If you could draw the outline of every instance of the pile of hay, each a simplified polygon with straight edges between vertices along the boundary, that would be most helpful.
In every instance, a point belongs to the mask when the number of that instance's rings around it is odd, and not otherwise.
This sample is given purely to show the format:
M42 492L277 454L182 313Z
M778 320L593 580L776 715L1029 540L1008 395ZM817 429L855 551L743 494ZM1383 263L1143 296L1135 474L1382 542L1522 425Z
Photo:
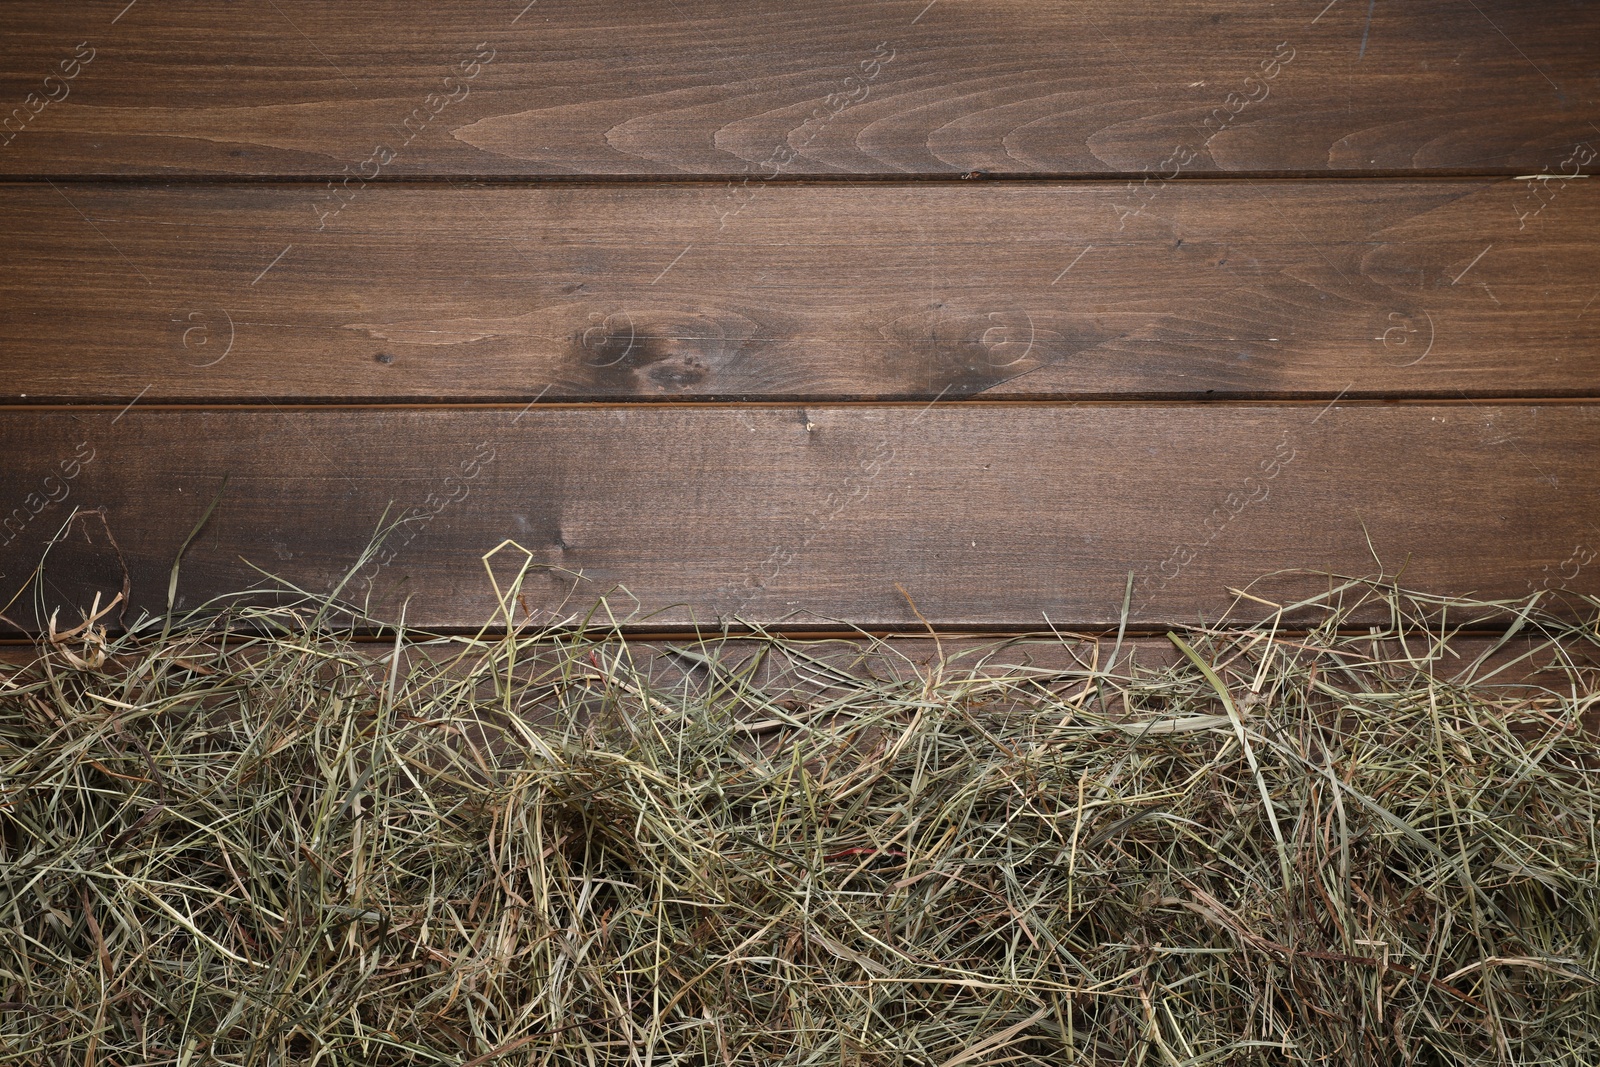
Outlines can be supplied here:
M109 639L91 627L42 647L32 665L0 673L0 1064L876 1065L1047 1064L1594 1064L1600 1061L1600 842L1595 740L1581 720L1596 705L1598 631L1521 610L1517 635L1485 659L1461 659L1444 622L1458 607L1373 585L1340 589L1316 631L1286 636L1269 625L1181 634L1166 660L1107 641L1068 666L1028 666L1030 645L1001 643L963 658L906 656L895 643L806 645L771 637L647 650L614 636L510 630L452 641L340 639L312 608L237 612L226 640L205 622L155 620ZM1355 599L1388 601L1393 622L1380 631L1342 629Z

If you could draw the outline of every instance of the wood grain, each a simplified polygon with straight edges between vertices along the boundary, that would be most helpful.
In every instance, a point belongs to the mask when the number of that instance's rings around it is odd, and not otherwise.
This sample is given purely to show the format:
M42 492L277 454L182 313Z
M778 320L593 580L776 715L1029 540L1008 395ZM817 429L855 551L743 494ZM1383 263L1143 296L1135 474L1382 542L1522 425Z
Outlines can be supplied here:
M332 177L619 175L645 176L1042 174L1249 173L1517 174L1556 168L1593 141L1600 12L1593 4L1494 0L1408 0L1404 5L1312 0L1250 5L1219 0L981 0L904 0L868 6L837 0L573 0L565 3L276 0L246 15L228 0L99 0L77 4L13 0L0 13L0 96L10 120L0 135L0 175L231 175Z
M46 563L42 584L28 582L45 544L76 509L104 509L140 608L163 609L170 567L179 548L228 479L217 509L182 561L180 608L262 581L260 567L317 593L332 589L387 516L400 522L379 559L345 589L379 616L435 626L478 626L496 611L482 556L508 538L518 542L493 558L500 583L528 562L522 602L544 620L603 609L634 628L656 631L747 619L797 628L917 629L927 621L963 630L1114 627L1132 573L1132 624L1145 628L1217 618L1231 603L1226 588L1287 567L1360 574L1401 572L1410 588L1502 598L1542 590L1600 594L1600 405L968 405L552 408L488 410L14 412L0 420L0 495L12 523L0 555L10 617L24 626L121 588L123 571L96 520L72 523ZM1326 586L1326 579L1286 577L1256 586L1262 596L1288 597Z
M0 192L9 235L0 265L0 395L14 402L245 401L299 402L659 399L1212 398L1595 396L1600 390L1600 241L1600 186L1588 181L1336 181L1168 182L1132 214L1123 186L1102 183L771 186L736 213L722 188L707 185L371 186L319 229L319 189L303 185L7 185Z

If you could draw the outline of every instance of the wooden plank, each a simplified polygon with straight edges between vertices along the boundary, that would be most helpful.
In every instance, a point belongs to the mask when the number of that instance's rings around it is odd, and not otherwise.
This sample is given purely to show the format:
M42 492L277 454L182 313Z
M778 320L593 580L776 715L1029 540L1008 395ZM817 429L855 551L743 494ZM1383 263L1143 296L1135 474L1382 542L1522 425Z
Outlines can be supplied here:
M1168 182L1132 216L1123 186L1098 183L772 186L734 218L722 189L706 185L370 186L319 231L316 186L11 185L0 189L10 232L0 266L2 395L27 402L328 401L663 399L1109 398L1499 397L1596 395L1600 381L1600 186L1588 181L1297 182Z
M481 625L497 604L481 558L507 538L517 541L493 560L502 584L527 561L522 603L542 620L589 611L601 597L629 626L654 631L744 619L800 628L918 629L923 621L958 629L1103 628L1117 624L1129 574L1134 576L1131 623L1152 628L1216 617L1230 604L1226 588L1290 566L1346 573L1400 572L1413 589L1504 598L1543 589L1600 594L1600 405L968 405L439 409L151 411L10 411L0 422L0 494L11 523L0 557L10 615L23 625L121 589L122 571L95 519L73 524L46 568L43 587L11 600L72 508L101 509L120 546L136 606L163 609L172 559L225 482L219 506L182 561L180 608L260 580L261 567L316 592L331 590L388 514L403 521L381 556L346 589L380 616L440 627ZM1262 596L1287 597L1325 586L1323 579L1288 577L1259 586Z
M1270 173L1515 173L1554 169L1597 136L1592 117L1600 9L1512 0L1418 0L1384 5L1318 0L1262 5L1217 0L1082 2L912 0L867 6L840 0L583 0L559 4L474 0L431 5L411 0L278 0L246 18L227 0L53 2L13 0L0 15L0 86L9 124L0 132L0 173L11 175L253 175L373 178L425 175L951 175L978 170L1015 174Z
M1031 634L1003 636L946 634L937 639L907 635L788 638L781 643L721 635L701 639L599 638L586 645L543 643L521 647L515 677L545 683L595 668L643 677L657 693L759 690L770 700L786 700L788 709L838 697L850 678L919 686L931 675L948 681L965 676L1031 681L1065 698L1078 697L1093 674L1116 678L1188 665L1167 637L1125 635L1119 646L1115 635ZM1558 651L1529 627L1516 635L1458 632L1441 643L1347 642L1344 651L1390 662L1401 679L1408 667L1454 683L1489 679L1503 686L1526 686L1530 698L1540 689L1570 691L1572 671L1593 671L1598 666L1592 648L1567 640ZM485 651L459 642L404 644L398 674L460 674L482 666ZM394 641L388 637L341 646L323 643L320 649L352 652L369 664L374 694L382 691L392 663ZM41 652L32 643L0 643L0 685L38 661ZM1115 680L1103 686L1105 705L1092 693L1085 706L1092 711L1123 712ZM1259 650L1223 657L1242 672L1260 662ZM192 649L185 659L207 665L220 646L210 643ZM1306 635L1280 629L1276 636L1290 645L1306 645ZM67 640L66 649L80 656L87 653L81 641ZM593 650L599 662L580 655L574 663L574 648ZM121 657L119 666L135 669L135 657ZM748 719L766 717L747 705ZM1600 707L1589 717L1600 724Z

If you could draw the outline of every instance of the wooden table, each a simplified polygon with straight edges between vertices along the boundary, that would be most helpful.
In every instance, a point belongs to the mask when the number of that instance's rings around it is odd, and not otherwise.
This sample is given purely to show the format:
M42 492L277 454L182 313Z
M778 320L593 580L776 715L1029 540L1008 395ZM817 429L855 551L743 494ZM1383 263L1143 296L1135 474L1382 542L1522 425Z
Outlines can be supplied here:
M1277 604L1328 583L1320 574L1386 574L1439 594L1600 593L1600 184L1600 9L1503 0L1225 2L716 0L268 3L17 0L0 12L0 317L0 578L7 619L28 630L127 588L137 609L164 611L173 561L214 503L182 557L178 607L279 578L316 594L340 588L379 619L470 629L498 610L491 578L524 573L521 608L540 621L582 617L598 603L639 633L760 624L800 631L1108 629L1150 630L1221 617L1243 585Z

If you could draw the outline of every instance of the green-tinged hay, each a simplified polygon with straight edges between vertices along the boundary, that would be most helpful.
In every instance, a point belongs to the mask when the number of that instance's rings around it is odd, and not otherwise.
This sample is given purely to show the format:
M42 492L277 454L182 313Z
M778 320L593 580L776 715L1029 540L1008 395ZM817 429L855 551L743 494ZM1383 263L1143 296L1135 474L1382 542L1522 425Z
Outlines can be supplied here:
M869 649L756 637L649 657L617 636L523 631L451 641L351 642L292 608L239 614L250 635L156 620L119 639L76 633L0 679L0 1064L907 1065L1016 1064L1594 1064L1600 1061L1600 886L1596 742L1582 719L1596 705L1596 631L1523 610L1513 670L1458 659L1439 614L1455 604L1374 585L1357 590L1394 606L1390 628L1353 634L1340 629L1353 593L1345 585L1316 631L1286 636L1267 626L1183 633L1165 666L1111 655L1111 641L1070 669L1029 667L1025 644L920 665L886 641Z

